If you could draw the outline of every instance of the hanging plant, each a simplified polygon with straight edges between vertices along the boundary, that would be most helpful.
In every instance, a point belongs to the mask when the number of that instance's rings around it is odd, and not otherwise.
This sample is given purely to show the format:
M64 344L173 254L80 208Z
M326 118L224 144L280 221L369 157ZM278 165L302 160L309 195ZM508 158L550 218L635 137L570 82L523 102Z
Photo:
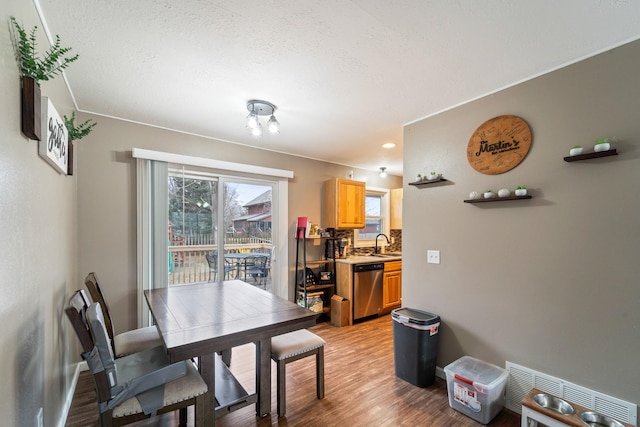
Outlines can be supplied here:
M36 37L37 26L34 26L29 35L13 16L10 18L14 30L10 32L21 77L21 130L24 135L31 139L40 141L41 137L41 94L39 82L43 80L50 80L65 69L71 63L78 59L78 55L69 56L70 48L64 48L60 46L60 37L56 35L55 42L51 47L42 57L38 56Z
M75 123L75 111L73 111L70 119L65 114L64 119L65 126L68 132L68 139L69 143L68 146L69 154L68 169L67 171L68 175L73 175L73 142L83 138L89 134L97 123L89 119L76 126Z
M64 120L68 133L69 141L76 141L81 139L88 135L97 124L96 122L91 123L93 119L89 119L76 126L75 123L75 111L73 111L70 119L65 114Z
M69 57L68 54L72 49L68 47L61 47L61 43L59 35L55 35L55 42L47 52L40 59L37 52L36 32L38 27L34 26L29 35L12 15L11 21L15 30L12 34L12 39L21 75L32 78L38 83L43 80L50 80L71 64L78 59L78 54Z

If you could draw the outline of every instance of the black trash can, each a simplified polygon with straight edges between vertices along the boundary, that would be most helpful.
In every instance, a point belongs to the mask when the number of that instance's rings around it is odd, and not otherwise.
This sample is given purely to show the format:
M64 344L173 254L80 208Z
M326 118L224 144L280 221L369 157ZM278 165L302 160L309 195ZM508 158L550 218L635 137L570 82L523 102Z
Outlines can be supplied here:
M396 376L412 384L423 388L433 384L435 380L436 360L438 345L440 317L434 314L409 308L399 308L392 311L393 327L395 372Z

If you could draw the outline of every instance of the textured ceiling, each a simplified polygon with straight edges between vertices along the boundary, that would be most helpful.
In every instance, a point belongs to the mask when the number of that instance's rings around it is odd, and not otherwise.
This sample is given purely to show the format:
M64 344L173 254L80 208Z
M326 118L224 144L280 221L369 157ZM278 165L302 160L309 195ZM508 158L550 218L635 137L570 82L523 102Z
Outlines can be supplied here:
M640 0L484 0L350 0L266 0L256 1L174 0L34 0L42 12L43 23L81 58L64 72L79 110L228 141L373 170L385 165L392 174L402 175L402 126L414 121L636 39L640 38ZM275 103L282 133L257 139L250 137L245 127L246 101L257 98ZM397 142L396 149L383 150L381 143Z

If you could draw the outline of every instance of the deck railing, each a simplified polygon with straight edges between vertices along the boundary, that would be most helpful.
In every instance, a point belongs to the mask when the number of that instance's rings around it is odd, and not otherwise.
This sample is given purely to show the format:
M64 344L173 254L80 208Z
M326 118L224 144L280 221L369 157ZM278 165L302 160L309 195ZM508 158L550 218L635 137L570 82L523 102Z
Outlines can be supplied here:
M169 246L169 285L184 284L188 283L205 282L210 279L210 271L208 263L205 257L206 253L217 250L217 245L209 244L204 245L183 245ZM237 239L238 243L224 243L224 253L241 252L270 252L272 247L271 242L257 241L250 243L239 243L240 239ZM225 239L227 242L234 239Z

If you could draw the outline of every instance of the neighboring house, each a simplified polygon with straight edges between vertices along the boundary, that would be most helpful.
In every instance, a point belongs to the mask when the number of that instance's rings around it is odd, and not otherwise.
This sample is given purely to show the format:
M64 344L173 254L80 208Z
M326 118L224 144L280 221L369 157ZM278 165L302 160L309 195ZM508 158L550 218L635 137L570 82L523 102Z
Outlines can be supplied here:
M244 215L233 220L235 232L240 233L266 233L271 231L271 222L272 190L268 190L242 206L248 212Z

